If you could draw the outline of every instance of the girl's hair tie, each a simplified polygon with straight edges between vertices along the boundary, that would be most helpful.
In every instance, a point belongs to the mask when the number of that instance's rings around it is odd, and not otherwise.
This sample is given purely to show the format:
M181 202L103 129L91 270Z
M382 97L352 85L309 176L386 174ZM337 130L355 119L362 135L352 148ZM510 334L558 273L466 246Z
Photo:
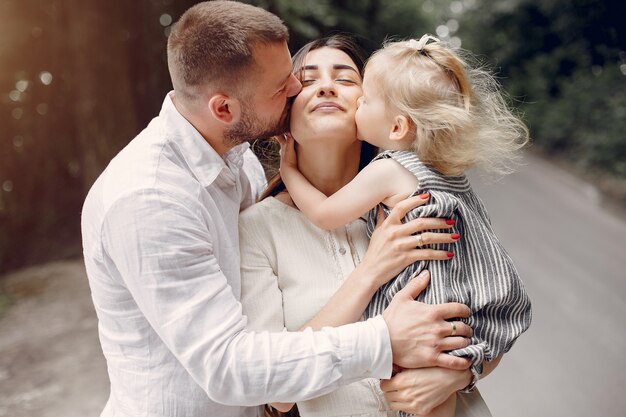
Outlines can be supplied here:
M424 34L419 40L413 39L409 40L408 42L410 47L414 49L419 52L423 51L424 47L428 44L429 41L437 42L441 41L437 38L429 34Z

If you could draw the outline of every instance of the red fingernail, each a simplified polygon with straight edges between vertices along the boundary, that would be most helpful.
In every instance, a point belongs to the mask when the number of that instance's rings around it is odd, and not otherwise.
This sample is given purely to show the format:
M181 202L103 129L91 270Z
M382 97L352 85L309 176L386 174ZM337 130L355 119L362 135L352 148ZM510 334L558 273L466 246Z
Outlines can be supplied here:
M457 240L460 239L461 235L459 234L452 234L451 236L453 240Z
M454 257L454 253L450 252L447 253L448 258L450 258Z
M453 225L455 224L455 220L449 219L447 221L446 219L446 224L449 225Z
M423 199L428 199L430 197L429 193L425 193L418 196Z

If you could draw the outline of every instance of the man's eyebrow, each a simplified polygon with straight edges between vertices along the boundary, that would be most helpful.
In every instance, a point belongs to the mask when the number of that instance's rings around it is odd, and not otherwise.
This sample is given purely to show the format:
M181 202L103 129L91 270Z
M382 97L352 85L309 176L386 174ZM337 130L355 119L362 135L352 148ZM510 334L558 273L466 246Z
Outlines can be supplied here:
M355 71L358 75L358 71L353 67L349 65L341 64L333 64L332 68L336 70L341 70L345 69ZM320 66L316 65L306 65L301 68L301 70L318 70Z

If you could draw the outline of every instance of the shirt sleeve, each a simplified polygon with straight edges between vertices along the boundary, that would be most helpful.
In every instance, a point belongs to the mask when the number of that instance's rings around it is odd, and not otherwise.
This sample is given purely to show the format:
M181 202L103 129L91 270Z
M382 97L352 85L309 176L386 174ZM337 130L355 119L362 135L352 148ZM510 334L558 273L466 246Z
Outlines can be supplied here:
M285 402L303 400L324 394L340 386L365 377L389 378L391 370L391 348L386 324L381 317L337 328L326 328L319 332L276 333L247 331L241 307L219 266L214 251L212 237L200 204L191 198L185 200L157 189L147 189L133 192L115 202L106 214L102 232L104 255L110 258L111 273L121 277L143 315L165 345L213 401L227 405L253 405L277 401Z

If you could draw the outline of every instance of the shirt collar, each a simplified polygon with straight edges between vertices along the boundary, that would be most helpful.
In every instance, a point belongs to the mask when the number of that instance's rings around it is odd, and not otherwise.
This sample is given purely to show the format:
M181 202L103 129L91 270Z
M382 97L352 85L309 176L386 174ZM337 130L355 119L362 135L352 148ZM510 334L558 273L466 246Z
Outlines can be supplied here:
M167 136L170 141L181 150L182 156L186 161L188 165L203 186L211 185L223 170L228 170L237 173L243 164L243 154L251 146L247 143L243 143L234 147L221 157L194 127L188 120L184 118L176 108L172 100L173 90L165 97L159 117L166 121Z

